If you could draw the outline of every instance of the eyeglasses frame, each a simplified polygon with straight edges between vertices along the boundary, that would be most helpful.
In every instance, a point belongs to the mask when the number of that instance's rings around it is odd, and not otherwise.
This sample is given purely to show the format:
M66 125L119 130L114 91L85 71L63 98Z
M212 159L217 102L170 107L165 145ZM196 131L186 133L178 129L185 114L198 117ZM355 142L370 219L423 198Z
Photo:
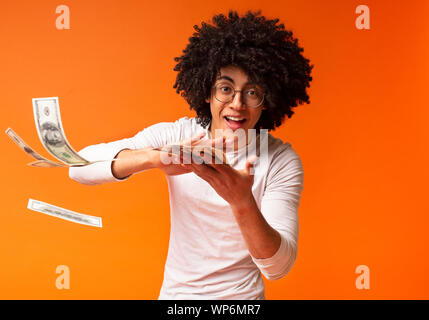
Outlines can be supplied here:
M225 84L232 88L234 92L232 96L231 100L225 102L220 100L216 97L216 94L214 94L215 99L220 102L223 103L228 103L234 100L235 96L237 92L241 92L244 90L237 90L230 85L229 84ZM261 106L263 104L265 96L265 93L262 93L262 99L260 103L256 106L246 106L250 108L257 108ZM223 84L225 83L219 83L216 85L212 86L212 89L214 89L218 86Z

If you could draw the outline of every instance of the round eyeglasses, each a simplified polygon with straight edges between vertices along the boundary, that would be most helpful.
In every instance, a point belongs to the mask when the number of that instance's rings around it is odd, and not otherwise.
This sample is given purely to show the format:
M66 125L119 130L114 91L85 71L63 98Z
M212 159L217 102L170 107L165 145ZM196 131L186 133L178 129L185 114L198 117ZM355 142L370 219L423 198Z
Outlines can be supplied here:
M216 85L212 87L214 89L215 97L219 102L225 103L233 101L233 100L237 91L242 93L242 103L248 107L252 108L256 108L262 105L264 99L264 95L262 89L254 86L250 86L246 87L241 90L236 90L229 84L222 83Z

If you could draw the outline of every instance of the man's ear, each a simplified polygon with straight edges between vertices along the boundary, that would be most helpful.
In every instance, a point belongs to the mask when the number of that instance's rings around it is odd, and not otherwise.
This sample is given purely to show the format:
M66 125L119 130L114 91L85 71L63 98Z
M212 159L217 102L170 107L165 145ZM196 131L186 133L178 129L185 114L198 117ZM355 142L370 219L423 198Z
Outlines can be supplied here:
M206 98L205 101L206 103L210 103L210 99L208 98Z

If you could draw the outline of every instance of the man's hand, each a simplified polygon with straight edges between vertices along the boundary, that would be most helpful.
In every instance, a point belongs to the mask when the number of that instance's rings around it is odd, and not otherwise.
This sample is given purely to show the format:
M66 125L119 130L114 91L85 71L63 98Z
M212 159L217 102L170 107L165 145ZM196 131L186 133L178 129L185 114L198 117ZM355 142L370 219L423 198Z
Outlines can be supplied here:
M222 198L229 203L232 208L237 210L250 206L255 201L252 192L252 188L254 177L252 173L252 169L257 158L256 155L246 160L245 168L241 170L236 170L226 163L220 164L213 163L211 164L182 164L182 168L193 171L197 175L209 183Z
M155 166L160 169L168 175L177 175L192 172L191 168L187 168L181 165L184 163L202 163L205 161L210 163L219 162L226 163L226 158L222 150L225 148L225 138L220 138L208 140L202 140L205 134L204 132L191 138L180 141L175 144L153 149L151 157L154 158Z

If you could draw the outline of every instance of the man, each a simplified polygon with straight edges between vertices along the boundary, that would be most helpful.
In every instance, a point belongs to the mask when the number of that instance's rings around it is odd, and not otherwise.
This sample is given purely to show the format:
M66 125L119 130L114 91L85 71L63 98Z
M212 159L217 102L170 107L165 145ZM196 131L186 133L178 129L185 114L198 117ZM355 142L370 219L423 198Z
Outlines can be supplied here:
M280 125L286 115L290 118L297 103L310 102L305 90L309 85L312 66L301 54L301 49L289 31L285 31L283 24L277 25L278 20L268 20L250 12L240 18L236 12L229 11L228 18L221 14L213 17L214 26L202 23L202 28L194 27L198 32L194 34L175 68L179 72L175 86L197 114L196 118L182 118L172 123L161 123L148 127L131 138L87 147L79 153L89 160L117 158L117 161L96 163L85 167L70 169L70 177L80 183L95 184L125 180L134 174L158 167L167 174L171 212L171 229L168 255L159 299L265 299L265 288L261 273L268 279L276 280L288 273L296 259L298 232L298 208L303 187L303 172L301 160L290 144L263 133ZM203 142L224 148L228 163L167 161L161 147L174 144L198 146ZM248 157L249 146L266 146L258 154L267 161L255 161L255 157ZM244 133L244 143L234 143L231 137L240 131Z

